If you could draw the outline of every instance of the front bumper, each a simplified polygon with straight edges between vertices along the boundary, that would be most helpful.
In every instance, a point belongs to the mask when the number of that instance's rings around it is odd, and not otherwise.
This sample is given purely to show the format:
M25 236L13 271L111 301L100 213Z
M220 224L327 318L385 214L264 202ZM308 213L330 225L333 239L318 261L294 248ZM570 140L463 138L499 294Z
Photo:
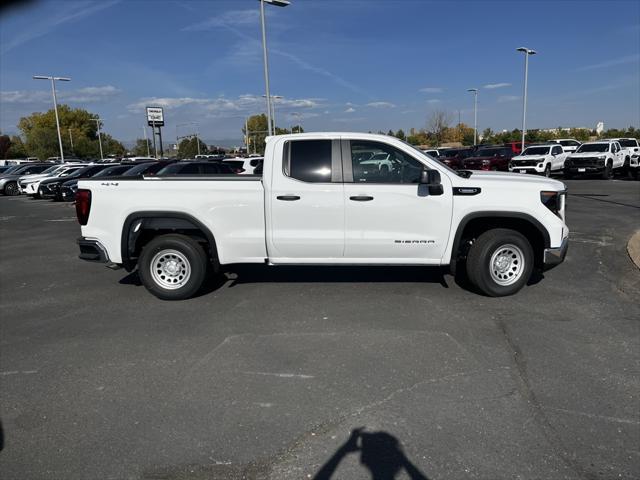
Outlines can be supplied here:
M77 241L80 249L80 253L79 258L87 261L101 263L110 263L106 249L96 240L87 239L83 237L79 237Z
M569 238L568 236L563 239L560 247L552 248L547 248L544 250L543 265L543 270L548 270L558 265L564 261L568 248L568 242Z

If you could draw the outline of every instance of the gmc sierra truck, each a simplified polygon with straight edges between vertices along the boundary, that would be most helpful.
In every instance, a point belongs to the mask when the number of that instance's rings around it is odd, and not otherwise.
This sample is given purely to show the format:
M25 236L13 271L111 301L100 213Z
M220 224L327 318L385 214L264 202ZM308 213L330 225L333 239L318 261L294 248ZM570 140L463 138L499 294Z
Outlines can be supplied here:
M514 294L526 284L535 269L543 271L563 261L567 250L569 231L565 222L565 184L548 178L498 172L454 171L399 139L382 135L351 133L304 133L267 137L262 175L161 175L145 178L80 179L76 196L76 210L82 233L78 241L81 259L105 263L131 271L137 268L142 282L151 293L162 299L185 299L197 293L209 272L218 272L222 265L249 263L277 265L415 265L448 266L453 274L464 274L480 293L493 297Z

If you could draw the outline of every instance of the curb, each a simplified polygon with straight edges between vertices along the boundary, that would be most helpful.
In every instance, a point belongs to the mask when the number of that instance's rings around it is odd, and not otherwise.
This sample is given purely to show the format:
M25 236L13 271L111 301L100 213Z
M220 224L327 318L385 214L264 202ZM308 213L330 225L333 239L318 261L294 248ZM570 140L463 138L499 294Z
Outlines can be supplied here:
M631 259L638 269L640 269L640 230L637 230L632 236L629 240L627 246L627 250L629 255Z

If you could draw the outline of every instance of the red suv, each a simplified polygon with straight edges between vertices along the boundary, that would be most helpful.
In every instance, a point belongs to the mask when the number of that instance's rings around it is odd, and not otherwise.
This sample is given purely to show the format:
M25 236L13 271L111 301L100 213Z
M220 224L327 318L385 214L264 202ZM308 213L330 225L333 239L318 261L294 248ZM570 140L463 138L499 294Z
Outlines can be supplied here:
M473 154L472 148L448 148L440 151L440 156L436 159L438 160L451 168L456 170L463 168L463 160Z
M515 144L503 146L481 146L469 157L463 160L463 164L462 168L469 170L481 170L508 171L508 166L510 159L518 154L519 152L514 151ZM519 148L520 142L517 143Z

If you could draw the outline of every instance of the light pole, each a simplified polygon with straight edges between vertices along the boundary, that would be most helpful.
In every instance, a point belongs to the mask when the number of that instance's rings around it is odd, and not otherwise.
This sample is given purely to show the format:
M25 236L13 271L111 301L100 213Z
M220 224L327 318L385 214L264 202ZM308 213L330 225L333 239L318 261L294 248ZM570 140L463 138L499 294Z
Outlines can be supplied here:
M262 35L264 71L265 81L267 107L268 133L270 137L273 133L271 122L271 102L269 82L268 57L267 53L266 32L264 8L265 3L280 7L286 7L291 3L287 0L260 0L260 11Z
M473 92L474 94L474 147L477 143L477 103L478 89L476 88L472 88L467 90L469 92Z
M284 98L283 97L278 95L270 95L271 100L270 104L271 112L271 121L273 124L273 128L272 133L275 134L276 129L275 106L275 100L279 100ZM263 98L267 97L263 94Z
M524 150L525 139L526 133L526 116L527 94L528 72L528 60L530 55L534 55L537 53L535 50L529 49L525 47L520 47L516 50L525 54L525 71L524 82L523 105L522 133L521 150Z
M147 148L147 157L150 157L150 149L149 142L147 134L147 127L145 126L143 126L143 130L146 144Z
M72 79L64 77L46 76L33 76L33 79L45 80L49 80L51 81L54 106L55 116L56 120L57 132L59 142L60 156L61 162L64 162L64 155L59 121L57 105L57 98L56 94L55 81L69 81Z
M291 116L297 118L297 123L298 133L300 133L300 124L301 114L298 112L293 112L292 111ZM294 133L293 130L293 126L292 128L292 132L290 133Z
M92 118L92 120L96 122L97 126L97 131L99 143L100 155L101 160L104 160L101 140L100 125L101 120L98 116L98 118Z

